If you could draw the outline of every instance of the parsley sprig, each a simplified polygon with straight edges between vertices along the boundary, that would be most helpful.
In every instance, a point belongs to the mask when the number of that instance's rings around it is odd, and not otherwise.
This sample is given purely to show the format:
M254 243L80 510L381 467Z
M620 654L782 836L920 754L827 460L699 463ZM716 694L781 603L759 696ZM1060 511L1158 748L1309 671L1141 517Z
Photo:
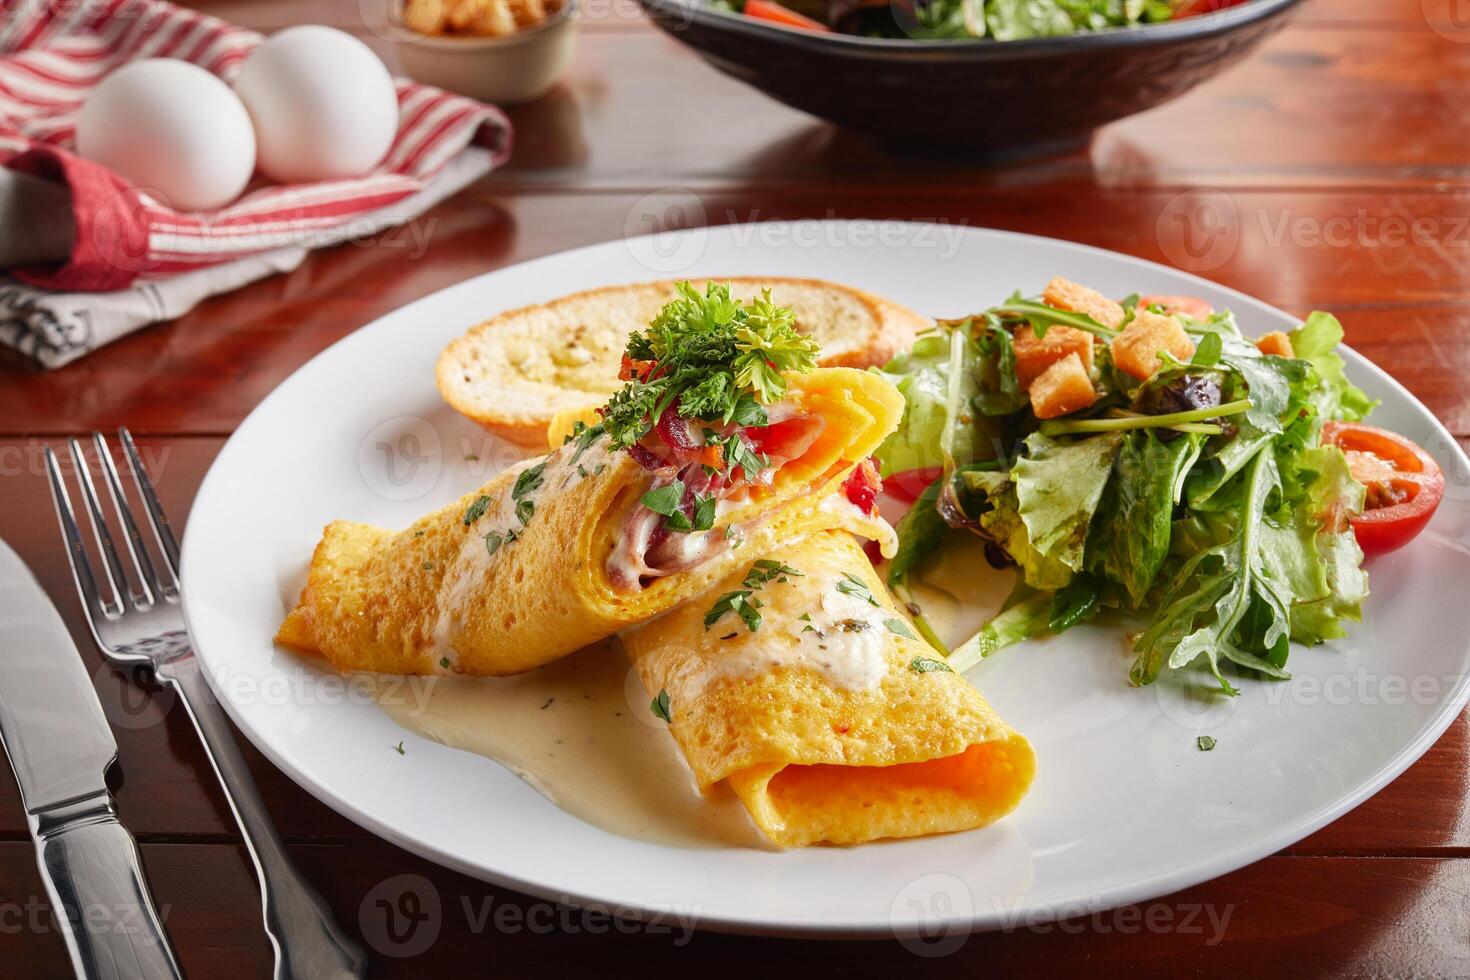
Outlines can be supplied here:
M702 296L688 281L677 284L679 296L665 305L646 330L630 338L625 352L631 361L644 366L641 377L628 382L603 408L603 424L615 448L628 448L645 436L671 406L683 417L711 423L765 424L767 416L762 406L778 401L786 392L785 372L808 371L815 365L818 343L796 331L794 310L774 304L768 291L746 304L731 297L728 285L709 283Z

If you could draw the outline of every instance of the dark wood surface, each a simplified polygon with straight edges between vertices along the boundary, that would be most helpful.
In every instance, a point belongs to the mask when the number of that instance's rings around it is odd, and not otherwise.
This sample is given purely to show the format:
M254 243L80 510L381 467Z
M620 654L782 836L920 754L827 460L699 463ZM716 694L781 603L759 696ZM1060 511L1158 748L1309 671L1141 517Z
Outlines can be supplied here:
M984 172L953 161L896 156L769 101L720 75L645 24L628 3L604 3L583 25L578 61L566 82L542 102L512 111L519 137L512 164L426 214L406 232L318 253L297 270L206 303L177 322L139 332L58 372L42 372L10 354L0 355L0 534L31 564L68 619L115 728L120 749L119 809L135 834L185 967L196 977L269 976L271 953L259 926L257 894L236 830L193 733L178 707L101 663L79 618L44 483L40 451L70 435L127 424L138 434L168 510L182 516L223 441L266 393L320 349L394 308L456 281L527 258L621 236L641 220L651 194L679 194L717 225L782 217L912 218L1012 229L1080 241L1187 268L1298 313L1328 307L1342 316L1350 343L1407 385L1464 444L1470 435L1470 140L1463 100L1470 83L1470 27L1450 0L1309 0L1294 23L1241 66L1170 105L1103 130L1086 153ZM1470 731L1463 715L1415 766L1364 805L1278 856L1146 907L1049 928L971 937L955 950L915 949L896 942L822 943L608 929L602 918L561 911L439 868L381 841L325 808L247 747L253 770L294 855L326 895L341 922L374 949L377 976L539 976L591 970L612 975L807 973L871 976L1174 972L1346 975L1470 974ZM47 914L14 784L0 776L0 975L67 976L66 960ZM350 0L220 0L205 9L263 31L311 20L347 28L387 53ZM388 939L377 900L407 891L439 907L437 936L421 953ZM1195 215L1203 205L1235 215L1235 245L1202 258L1182 247L1172 214Z

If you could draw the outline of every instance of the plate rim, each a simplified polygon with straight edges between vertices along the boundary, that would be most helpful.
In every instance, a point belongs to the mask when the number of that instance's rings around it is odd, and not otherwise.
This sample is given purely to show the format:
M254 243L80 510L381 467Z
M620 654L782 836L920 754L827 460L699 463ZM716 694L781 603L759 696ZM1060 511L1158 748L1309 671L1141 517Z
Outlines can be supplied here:
M1086 912L1100 912L1169 895L1244 868L1289 847L1361 805L1413 765L1441 737L1470 701L1470 671L1462 671L1452 690L1410 740L1351 793L1320 807L1253 844L1244 844L1199 863L1092 892ZM549 901L613 907L635 919L667 910L623 900L619 896L558 887L475 863L388 825L369 812L358 809L276 751L267 737L244 720L244 713L219 686L205 653L195 646L213 692L240 733L276 767L317 800L364 829L420 857L473 878ZM222 463L243 444L242 435L289 385L321 363L358 344L379 325L416 307L458 292L472 292L480 282L541 263L563 260L621 242L625 245L691 235L729 234L730 225L713 225L666 233L617 238L537 256L471 277L412 300L351 331L305 361L280 382L239 422L211 463L192 501L181 547L180 599L191 640L195 635L189 600L189 558L200 535L191 533L194 511L223 473ZM890 920L824 924L789 924L763 919L760 914L701 913L693 928L738 935L840 940L913 938L931 923L905 928ZM1021 240L1123 262L1197 283L1287 321L1301 323L1297 317L1249 294L1190 272L1125 253L1053 237L964 224L962 234ZM1461 466L1470 472L1470 457L1434 414L1392 375L1344 344L1352 369L1371 373L1395 391L1446 444ZM998 910L976 909L966 916L942 921L945 936L1011 929L1015 923ZM1074 910L1058 906L1026 906L1025 926L1053 922ZM786 228L798 225L844 226L852 223L850 219L769 220L760 224ZM910 229L952 227L941 222L884 220Z

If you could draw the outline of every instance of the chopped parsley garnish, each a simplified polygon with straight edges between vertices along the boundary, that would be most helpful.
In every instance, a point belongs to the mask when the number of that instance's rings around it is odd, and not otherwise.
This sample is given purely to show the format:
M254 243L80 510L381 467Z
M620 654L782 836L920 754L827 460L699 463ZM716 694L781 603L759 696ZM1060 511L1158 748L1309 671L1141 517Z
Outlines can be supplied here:
M943 661L922 657L916 657L909 663L909 668L916 673L939 672L953 672L951 667Z
M590 427L584 422L579 420L574 423L572 432L564 439L564 445L575 442L577 446L577 450L569 461L569 465L576 465L589 447L606 431L604 425L600 423ZM595 472L601 472L601 463Z
M604 406L602 423L616 448L627 449L648 433L667 409L686 418L721 424L760 424L766 415L761 405L778 401L786 391L784 373L814 368L819 345L796 330L794 310L773 304L768 291L746 304L732 298L727 284L709 283L702 296L688 281L677 284L678 297L665 305L646 330L630 337L625 353L641 375L628 383Z
M463 517L463 526L471 526L484 515L491 501L489 496L481 494L467 507Z
M671 483L645 493L641 499L643 505L656 513L669 517L677 513L685 492L685 486L682 481L676 479Z
M516 507L516 515L522 526L527 525L534 513L535 507L534 502L529 498L518 500Z
M714 494L706 495L695 494L695 500L693 525L695 530L712 530L716 515L717 499Z
M404 742L400 741L394 748L396 752L400 755L405 755L405 751Z
M879 603L869 588L862 580L852 573L844 573L843 578L837 583L836 587L839 592L852 596L878 607Z
M488 554L492 556L497 552L506 539L506 535L501 532L491 530L484 537Z
M727 592L718 599L704 617L704 625L707 631L726 614L733 612L742 620L751 632L758 630L763 619L758 611L759 600L752 599L753 590L747 589Z
M425 532L422 530L417 530L413 532L413 538L419 538L423 536Z
M446 657L440 659L439 664L440 667L446 669L450 666L450 660Z
M883 621L886 628L891 632L897 635L912 639L919 639L902 619L894 618L888 618Z
M422 565L422 570L427 571L431 571L435 568L432 562L424 562Z
M747 480L755 480L769 463L768 457L753 450L738 431L724 437L713 434L707 436L706 443L719 447L727 470L742 470Z
M661 689L658 695L651 700L650 709L654 716L668 723L672 722L669 696L666 689Z
M512 491L512 499L519 501L538 490L544 483L543 475L546 465L546 461L544 461L521 472L517 479Z
M803 577L803 573L796 569L779 561L770 559L761 559L754 562L743 582L744 586L749 589L757 589L774 580L784 582L788 576Z
M1197 737L1197 748L1201 751L1212 751L1218 743L1214 737L1205 735Z

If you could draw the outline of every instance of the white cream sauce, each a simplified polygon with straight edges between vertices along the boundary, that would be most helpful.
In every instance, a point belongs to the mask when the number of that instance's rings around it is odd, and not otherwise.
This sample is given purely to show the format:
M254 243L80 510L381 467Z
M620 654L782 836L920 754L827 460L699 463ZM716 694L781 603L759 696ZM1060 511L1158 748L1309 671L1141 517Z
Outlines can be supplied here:
M492 499L464 537L460 550L441 580L435 602L438 615L433 633L434 644L433 661L438 666L441 660L448 660L446 672L453 672L458 657L450 638L458 626L460 613L473 591L482 582L485 572L515 543L503 540L492 555L485 536L492 531L502 533L523 527L516 513L518 502L509 490L496 499ZM544 457L534 457L514 463L505 471L518 475L544 459L541 487L523 496L534 504L548 487L562 491L586 479L600 474L613 463L607 438L599 438L579 453L576 444L569 444Z
M450 747L485 756L500 762L559 807L589 823L620 836L686 848L768 847L733 794L722 783L703 796L665 724L651 713L648 696L615 640L598 644L532 672L506 678L430 677L428 699L403 697L404 686L384 677L376 687L380 708L404 728Z
M686 658L669 682L669 690L685 702L698 698L710 684L760 676L773 670L803 668L819 674L834 687L861 691L879 688L888 670L887 635L883 609L837 589L840 577L824 572L767 583L752 596L761 601L762 628L753 633L735 613L727 613L708 630L715 639L707 655Z
M983 539L971 534L950 534L935 554L910 581L910 590L922 613L941 639L952 648L965 641L998 612L1014 585L1016 575L1012 569L993 569L985 558Z

